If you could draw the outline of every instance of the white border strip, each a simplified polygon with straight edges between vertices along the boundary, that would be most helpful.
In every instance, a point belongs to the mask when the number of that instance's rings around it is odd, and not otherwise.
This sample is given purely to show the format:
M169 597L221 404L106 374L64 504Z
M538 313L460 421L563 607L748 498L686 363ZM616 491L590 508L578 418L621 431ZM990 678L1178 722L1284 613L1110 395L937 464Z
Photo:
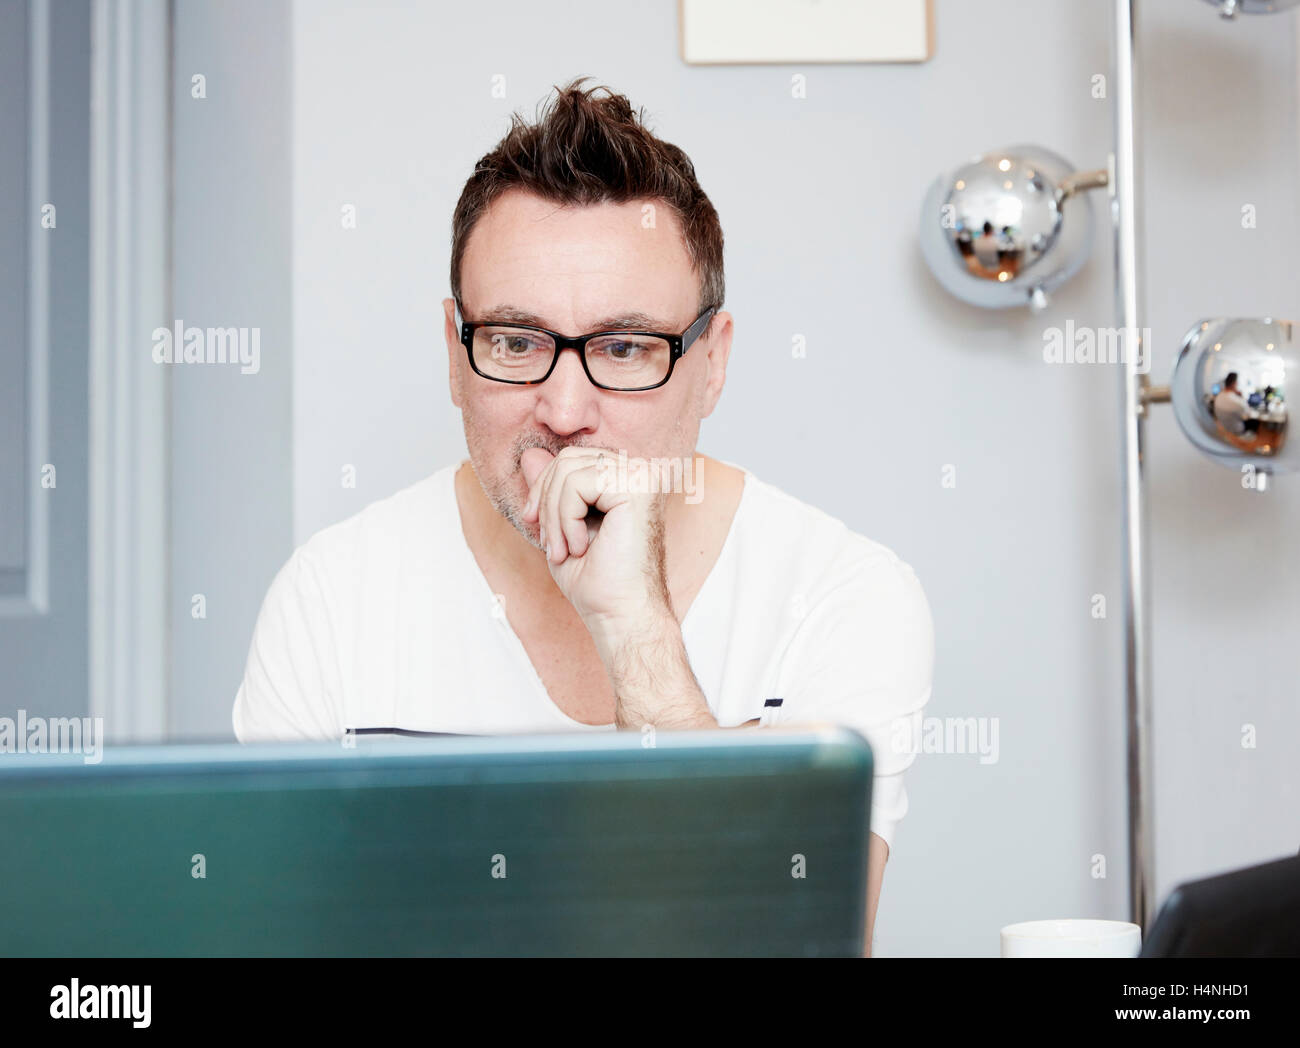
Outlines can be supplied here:
M166 0L95 0L92 19L90 425L90 715L104 718L106 742L152 742L165 740L167 729L169 531L168 386L165 370L152 363L149 332L170 323L170 8Z

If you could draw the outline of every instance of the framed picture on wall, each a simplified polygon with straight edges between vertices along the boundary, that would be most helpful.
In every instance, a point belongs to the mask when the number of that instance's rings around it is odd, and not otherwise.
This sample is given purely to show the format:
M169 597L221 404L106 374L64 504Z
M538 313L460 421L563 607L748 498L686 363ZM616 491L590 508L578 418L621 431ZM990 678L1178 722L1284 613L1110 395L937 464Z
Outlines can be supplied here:
M744 64L922 62L932 57L934 36L933 0L679 0L679 33L683 60L689 64Z

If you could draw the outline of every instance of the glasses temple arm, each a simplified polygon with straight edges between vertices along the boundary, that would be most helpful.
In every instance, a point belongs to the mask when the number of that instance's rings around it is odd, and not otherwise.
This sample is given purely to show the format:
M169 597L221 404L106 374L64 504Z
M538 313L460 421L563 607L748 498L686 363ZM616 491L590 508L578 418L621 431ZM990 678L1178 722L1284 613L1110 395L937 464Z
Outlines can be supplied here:
M710 307L692 324L683 337L683 354L701 335L708 326L717 311L717 307Z

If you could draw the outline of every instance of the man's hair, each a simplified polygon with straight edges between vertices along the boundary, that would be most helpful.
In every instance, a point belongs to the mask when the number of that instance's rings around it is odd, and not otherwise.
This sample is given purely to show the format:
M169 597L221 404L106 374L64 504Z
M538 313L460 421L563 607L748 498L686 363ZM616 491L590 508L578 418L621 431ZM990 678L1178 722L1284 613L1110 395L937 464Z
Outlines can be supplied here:
M667 202L681 222L687 254L700 278L700 313L710 307L721 308L724 296L723 235L718 215L697 181L692 162L680 148L656 137L642 122L644 111L635 115L628 99L603 86L583 90L585 76L556 89L557 95L540 108L535 124L528 124L515 112L506 136L478 162L454 210L450 272L452 295L462 308L460 271L470 232L492 202L508 189L523 189L556 204L586 206L609 202L617 204L643 198Z

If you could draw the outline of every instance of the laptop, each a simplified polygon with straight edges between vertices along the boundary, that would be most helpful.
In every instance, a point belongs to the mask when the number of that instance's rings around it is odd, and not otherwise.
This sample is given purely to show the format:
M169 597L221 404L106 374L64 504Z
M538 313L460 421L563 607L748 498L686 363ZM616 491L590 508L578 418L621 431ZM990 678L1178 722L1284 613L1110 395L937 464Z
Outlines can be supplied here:
M15 754L0 759L0 885L0 955L19 956L862 956L873 757L866 739L847 728L819 728L657 733L653 741L631 732L371 740L317 743L106 748L97 765L78 755Z
M1290 857L1177 886L1164 903L1139 954L1144 957L1272 957L1300 957L1300 857Z

